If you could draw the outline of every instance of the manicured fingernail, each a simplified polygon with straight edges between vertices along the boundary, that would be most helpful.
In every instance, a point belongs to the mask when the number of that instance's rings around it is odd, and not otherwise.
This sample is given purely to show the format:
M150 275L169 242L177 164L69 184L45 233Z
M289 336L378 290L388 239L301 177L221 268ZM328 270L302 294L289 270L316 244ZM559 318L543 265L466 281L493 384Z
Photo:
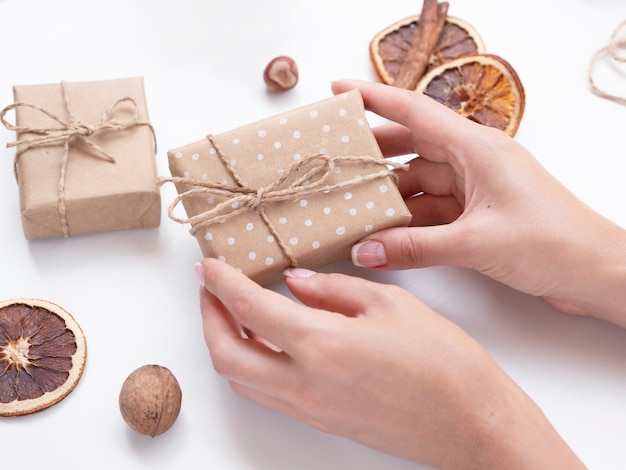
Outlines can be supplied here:
M204 266L200 263L199 262L194 265L194 271L200 282L201 286L205 285L204 281L205 275L205 271Z
M387 262L387 257L383 244L377 241L369 240L357 244L352 247L352 260L355 265L361 267L376 267L385 265Z
M317 273L308 269L298 268L290 268L286 270L283 273L285 277L294 279L298 279L307 278Z

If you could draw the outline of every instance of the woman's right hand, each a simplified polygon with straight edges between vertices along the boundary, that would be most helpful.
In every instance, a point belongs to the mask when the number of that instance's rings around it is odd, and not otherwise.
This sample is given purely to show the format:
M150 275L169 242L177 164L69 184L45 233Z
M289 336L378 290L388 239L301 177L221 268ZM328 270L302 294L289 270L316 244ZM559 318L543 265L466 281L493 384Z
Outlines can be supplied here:
M226 263L208 258L198 264L195 269L201 281L201 308L204 333L216 371L228 380L233 390L241 396L302 421L325 432L346 437L378 450L438 468L529 468L576 469L584 467L536 405L475 340L453 323L437 314L421 301L403 289L341 274L321 274L301 269L290 269L285 273L287 286L298 302L261 287ZM251 335L241 334L244 330L255 332Z
M543 297L554 306L567 313L596 316L626 327L626 231L590 209L547 172L529 152L514 140L498 130L477 124L457 114L424 95L381 84L356 81L340 81L332 84L335 94L357 87L363 96L366 108L393 122L374 129L378 141L386 157L416 153L420 156L412 161L408 172L400 175L399 187L413 216L412 227L388 229L371 235L353 247L353 262L360 266L376 269L401 269L446 264L474 269L523 292Z

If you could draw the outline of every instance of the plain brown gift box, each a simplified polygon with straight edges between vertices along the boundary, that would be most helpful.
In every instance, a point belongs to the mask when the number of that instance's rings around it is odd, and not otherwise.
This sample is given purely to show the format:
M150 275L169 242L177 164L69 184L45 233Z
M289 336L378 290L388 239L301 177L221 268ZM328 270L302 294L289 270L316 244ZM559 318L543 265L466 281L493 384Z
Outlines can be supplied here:
M89 146L74 140L70 141L66 172L63 201L65 205L69 232L65 236L89 233L140 228L154 228L160 225L161 203L156 171L154 134L149 122L143 79L138 77L112 80L64 83L73 119L94 127L116 101L128 97L136 104L137 122L142 124L117 132L101 132L87 138L115 158L114 163L102 158ZM64 236L59 210L61 161L64 152L62 143L31 148L21 153L17 166L22 222L25 236L28 240ZM24 102L38 106L66 121L71 120L64 102L62 84L52 84L13 86L15 103ZM58 127L58 123L41 112L27 106L15 108L16 126L33 128ZM113 119L128 120L133 112L126 101L113 111ZM33 137L31 132L18 132L18 140Z
M233 171L245 185L255 190L270 185L283 175L293 163L316 154L359 157L356 161L338 161L328 185L365 178L369 174L385 173L382 177L336 189L265 204L262 209L282 241L295 256L298 266L314 269L349 256L352 245L369 234L385 228L408 225L412 218L398 190L395 179L385 164L373 163L373 159L385 161L366 119L361 94L355 90L302 107L168 151L170 169L173 176L187 179L175 181L179 194L194 188L193 182L208 181L237 187ZM264 286L280 280L283 271L292 264L257 210L251 210L220 221L192 230L204 256L222 259ZM181 199L188 219L199 216L226 200L202 193ZM176 204L176 200L170 208L171 215ZM307 171L303 167L294 173ZM174 215L175 220L186 221Z

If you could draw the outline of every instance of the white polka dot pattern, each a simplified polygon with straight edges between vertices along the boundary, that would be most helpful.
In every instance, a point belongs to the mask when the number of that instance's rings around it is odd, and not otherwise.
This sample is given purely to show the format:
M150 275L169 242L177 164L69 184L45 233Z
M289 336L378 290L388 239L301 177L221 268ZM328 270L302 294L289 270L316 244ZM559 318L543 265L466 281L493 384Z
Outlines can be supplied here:
M268 227L258 211L248 211L227 220L198 230L196 235L204 256L219 258L238 268L262 284L277 281L289 263L283 249L289 249L297 259L300 266L314 268L348 256L352 245L371 232L394 226L409 224L410 215L391 177L384 177L338 190L320 192L306 197L263 205L262 210L272 226ZM360 95L353 91L212 137L231 168L226 168L215 149L206 139L168 152L172 174L218 182L236 187L235 179L228 171L235 171L239 178L255 189L273 183L292 164L321 151L332 156L357 156L382 157L366 120ZM355 162L341 162L330 177L329 184L362 178L385 169L384 165ZM183 201L187 213L190 217L211 209L225 201L221 196L205 197ZM317 181L314 177L300 183L309 186ZM227 208L240 210L241 206L230 203ZM307 171L299 168L297 177ZM287 184L295 177L289 174Z

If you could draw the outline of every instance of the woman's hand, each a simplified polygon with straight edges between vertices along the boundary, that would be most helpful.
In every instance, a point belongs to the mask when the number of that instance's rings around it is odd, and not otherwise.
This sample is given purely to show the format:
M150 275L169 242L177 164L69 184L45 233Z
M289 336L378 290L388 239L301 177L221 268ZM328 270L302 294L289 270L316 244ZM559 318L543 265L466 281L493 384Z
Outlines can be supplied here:
M373 130L386 157L417 153L408 172L400 175L399 187L413 216L412 227L390 229L373 234L353 248L353 262L360 266L378 269L400 269L446 264L472 268L521 291L546 298L552 305L568 313L597 316L626 327L626 231L602 217L581 202L543 168L529 152L502 132L471 122L423 95L385 85L354 81L341 81L333 84L333 91L337 93L358 87L368 109L393 122Z
M409 293L396 286L388 286L337 274L319 274L299 269L287 271L287 285L301 304L259 286L223 262L207 258L196 268L202 283L201 307L205 336L216 371L228 380L236 393L263 405L291 416L326 432L344 436L379 450L429 465L444 468L577 468L580 464L533 403L473 339L454 324L437 314ZM255 333L252 340L241 333L244 328Z

